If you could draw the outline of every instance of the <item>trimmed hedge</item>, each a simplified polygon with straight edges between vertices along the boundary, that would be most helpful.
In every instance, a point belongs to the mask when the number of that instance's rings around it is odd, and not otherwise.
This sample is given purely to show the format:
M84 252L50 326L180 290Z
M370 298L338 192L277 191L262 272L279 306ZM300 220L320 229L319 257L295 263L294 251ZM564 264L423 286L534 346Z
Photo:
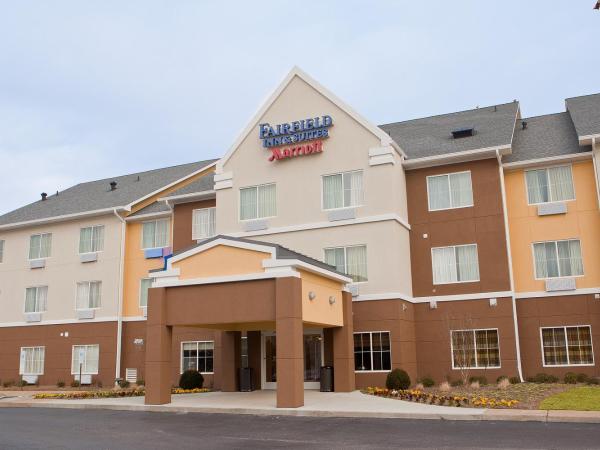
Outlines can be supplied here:
M179 387L186 390L197 389L202 388L204 380L202 374L196 370L187 370L182 373L179 382Z

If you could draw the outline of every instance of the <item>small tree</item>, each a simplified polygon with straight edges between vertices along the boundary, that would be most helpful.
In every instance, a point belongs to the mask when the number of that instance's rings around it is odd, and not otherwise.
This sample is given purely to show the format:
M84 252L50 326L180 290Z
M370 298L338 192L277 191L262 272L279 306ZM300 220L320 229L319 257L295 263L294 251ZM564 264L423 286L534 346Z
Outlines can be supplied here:
M475 340L472 329L474 329L472 317L468 313L457 317L453 317L447 314L445 320L448 332L450 335L452 351L453 367L458 370L464 386L468 386L470 376L471 368L475 366L476 357L475 354Z
M202 388L204 379L202 375L196 370L187 370L183 372L180 378L179 385L180 388L188 390L199 388Z

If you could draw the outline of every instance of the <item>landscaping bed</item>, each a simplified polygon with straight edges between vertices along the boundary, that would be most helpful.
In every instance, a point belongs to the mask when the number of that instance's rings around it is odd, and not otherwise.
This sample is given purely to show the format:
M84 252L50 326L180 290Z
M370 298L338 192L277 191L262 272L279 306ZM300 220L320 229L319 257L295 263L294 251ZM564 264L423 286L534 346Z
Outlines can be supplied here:
M33 399L65 399L69 400L88 399L111 398L136 397L145 396L145 388L137 388L135 389L107 390L73 391L71 392L62 392L40 393L34 395ZM189 394L210 392L211 390L207 388L184 389L178 388L173 388L171 392L173 394Z

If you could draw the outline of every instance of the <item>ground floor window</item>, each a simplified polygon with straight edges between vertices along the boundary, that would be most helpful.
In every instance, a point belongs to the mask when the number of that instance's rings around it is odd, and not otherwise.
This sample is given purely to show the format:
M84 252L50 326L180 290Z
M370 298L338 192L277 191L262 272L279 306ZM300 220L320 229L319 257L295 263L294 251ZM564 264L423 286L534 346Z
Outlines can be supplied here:
M74 375L78 375L81 371L81 374L88 375L98 374L99 362L99 345L74 345L72 351L72 368L71 373Z
M44 367L45 347L41 346L36 347L21 347L20 368L19 375L42 375L44 371Z
M213 373L214 341L196 341L194 342L182 342L182 354L181 371L183 372L187 370L197 370L202 373Z
M364 332L354 333L354 345L355 371L386 371L391 370L391 355L390 334L387 330L380 332Z
M544 366L561 366L584 365L593 365L594 361L591 332L591 328L588 324L584 326L569 326L541 328L541 335L543 351L543 362Z
M452 361L453 369L476 368L500 368L499 343L498 329L472 329L470 330L451 330L451 343Z

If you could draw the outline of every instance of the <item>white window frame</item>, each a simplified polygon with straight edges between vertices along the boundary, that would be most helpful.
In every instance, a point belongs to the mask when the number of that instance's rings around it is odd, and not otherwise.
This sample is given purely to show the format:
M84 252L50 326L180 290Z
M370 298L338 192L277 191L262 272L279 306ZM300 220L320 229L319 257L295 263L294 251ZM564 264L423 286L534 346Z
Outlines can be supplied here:
M275 182L270 182L256 185L240 187L238 190L238 222L247 222L259 220L269 219L277 217L277 183ZM275 185L275 215L262 217L258 217L258 188L262 186L268 186L270 185ZM241 216L241 191L245 189L250 189L252 188L256 189L257 193L256 212L256 218L242 219Z
M474 195L472 178L470 169L465 171L454 172L432 175L427 176L426 179L427 196L428 204L428 211L430 212L450 210L456 209L469 208L474 206ZM462 174L464 173L468 173L471 181L471 204L462 206L451 206L447 208L443 208L433 209L431 207L429 187L429 179L437 177L446 176L448 181L449 191L451 194L450 183L450 176L456 174ZM450 195L450 200L452 203L452 198Z
M212 206L214 207L198 208L192 210L192 239L197 241L210 238L216 236L216 207ZM200 237L195 234L196 228L196 212L205 210L214 211L214 227L215 233L209 236Z
M374 333L388 333L390 346L389 355L390 353L390 369L374 370L358 370L354 369L354 373L389 373L393 369L392 346L392 335L391 331L387 330L376 330L372 331L357 331L353 332L353 339L352 343L353 347L353 365L355 365L354 356L354 334L369 334L370 344L371 369L374 367L373 362L373 340L372 338Z
M466 244L454 245L439 247L431 247L431 259L432 275L432 279L433 285L461 284L466 283L473 283L480 282L481 274L479 268L478 243L474 243L470 244ZM437 284L433 278L434 271L433 262L433 250L435 249L454 248L455 261L456 259L456 248L461 247L467 247L469 246L475 246L477 257L478 271L479 277L475 280L459 281L461 280L446 282L438 283ZM458 279L458 273L457 276Z
M576 200L575 181L573 175L572 164L558 164L560 165L555 165L540 167L534 167L527 169L523 171L523 176L525 181L526 197L528 206L534 206L551 203L556 203L567 202ZM547 202L529 203L529 187L527 181L527 172L539 170L546 170L546 179L549 187L548 169L557 168L559 167L569 167L571 172L571 176L573 192L573 198L569 199L561 200L555 200L551 199ZM551 197L551 192L549 189L549 197Z
M327 247L323 249L323 257L322 261L325 262L326 260L326 251L329 250L344 249L344 273L348 275L351 279L353 276L347 273L347 249L350 248L361 247L365 247L365 252L367 256L366 261L367 261L366 268L366 280L362 281L352 281L351 284L363 284L369 282L369 271L368 252L368 248L367 244L353 244L355 245L339 246Z
M532 242L531 246L531 250L534 273L534 279L537 281L550 279L573 278L580 278L585 276L584 256L583 247L582 243L580 238L573 238L569 239L561 239L544 241L540 241ZM560 266L558 252L558 242L568 242L570 241L579 241L580 245L581 253L582 275L560 275ZM559 272L559 275L555 277L538 277L536 264L535 253L535 244L545 244L547 243L554 243L557 260L557 264Z
M152 249L165 248L169 246L171 241L171 231L172 226L170 218L159 218L157 219L142 221L141 225L142 229L141 230L140 237L141 241L140 246L142 250L148 250ZM166 221L168 224L167 237L167 241L165 246L156 246L156 232L153 241L154 246L144 247L144 223L160 222L161 221Z
M37 373L33 373L25 372L24 368L25 367L21 367L21 360L19 363L19 375L30 376L40 376L44 375L45 365L45 346L26 346L21 348L19 357L21 358L20 354L21 355L25 349L26 350L33 349L31 350L39 349L43 349L43 355L41 367L41 372ZM24 362L24 366L26 365L26 362Z
M28 286L25 288L25 292L23 306L23 313L26 314L39 314L47 312L48 297L49 289L48 285L40 285L36 286ZM39 302L37 298L38 294L38 290L41 288L46 288L46 302L45 307L44 309L39 311L29 312L26 311L27 297L27 289L36 289L36 302Z
M146 309L147 307L147 303L146 305L142 305L141 303L142 297L142 287L143 281L148 280L153 280L152 278L146 277L145 278L141 278L139 284L138 307L142 309ZM149 289L152 287L151 285Z
M568 325L546 326L540 327L539 331L540 335L540 341L542 364L543 367L586 367L595 366L595 359L593 343L593 336L591 328L591 325L586 325L580 324L578 325ZM590 334L590 340L592 356L592 363L574 364L570 364L570 358L568 341L567 332L567 328L582 328L585 327L589 328ZM565 335L565 347L567 358L568 364L546 364L545 359L544 352L543 329L556 329L558 328L563 328Z
M99 253L104 251L104 247L105 233L106 229L104 225L102 224L95 224L97 225L93 225L80 227L80 232L78 250L78 254L82 255L87 254L95 253ZM103 228L103 230L102 249L98 250L93 250L89 252L79 252L79 248L81 247L81 232L83 229L87 229L88 228L93 228L91 229L99 228ZM93 230L92 232L92 238L93 236Z
M450 333L451 358L452 366L452 370L469 369L475 370L496 369L501 368L501 357L500 336L498 328L475 328L471 329L459 329L451 330ZM478 366L477 346L476 331L496 331L498 340L498 356L499 366ZM475 366L465 367L456 367L454 361L453 332L472 332L473 337L474 341L474 346Z
M35 233L29 236L29 243L27 255L28 261L32 261L43 260L50 258L52 254L52 232L45 232L43 233ZM31 252L31 238L35 236L43 236L45 235L50 235L50 244L49 255L47 256L42 257L32 258L29 257ZM41 251L41 246L40 248L40 253Z
M101 309L102 305L102 280L91 280L89 281L84 281L76 282L75 305L76 311L81 311L96 310ZM100 289L99 306L95 307L89 307L89 302L90 284L92 283L100 283ZM79 284L82 284L87 282L88 286L88 307L84 308L78 308L78 299L77 297L79 288Z
M94 372L85 371L82 369L81 375L96 375L99 373L100 363L100 344L72 344L71 367L71 375L79 375L79 367L75 368L73 365L75 350L78 347L85 347L86 351L86 355L85 357L87 361L87 356L88 348L93 347L98 347L98 359L97 364L98 370Z
M364 173L364 169L355 169L357 170L352 170L340 172L329 173L321 176L321 211L331 211L349 209L354 208L358 208L364 206L365 190L364 182L365 180ZM340 175L342 176L342 186L343 184L343 178L344 174L356 173L359 172L362 174L362 186L361 199L360 203L356 205L344 206L337 208L325 208L324 203L324 178L326 177Z
M180 344L180 374L183 374L183 358L184 358L183 354L184 348L183 349L184 344L193 344L208 343L212 343L213 345L213 371L211 372L198 372L204 375L210 375L214 374L215 351L215 349L214 340L201 340L199 341L193 340L191 341L182 341Z
M4 239L0 239L0 263L1 265L4 261L5 245L5 243L6 241Z

